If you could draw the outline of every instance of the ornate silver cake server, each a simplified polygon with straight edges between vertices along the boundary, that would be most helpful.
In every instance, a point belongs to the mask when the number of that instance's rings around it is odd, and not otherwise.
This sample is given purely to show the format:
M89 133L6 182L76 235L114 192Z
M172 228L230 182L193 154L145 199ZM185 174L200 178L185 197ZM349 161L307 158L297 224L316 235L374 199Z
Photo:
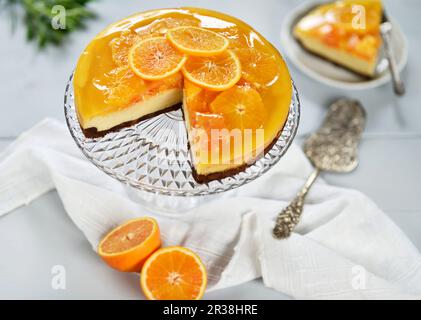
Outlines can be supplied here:
M304 144L304 151L315 167L315 171L310 176L293 201L281 212L277 218L273 233L274 237L278 239L283 239L289 237L295 227L299 222L303 208L306 196L314 182L322 171L327 171L339 173L344 173L353 171L358 166L358 146L365 126L366 118L366 114L362 106L358 101L346 99L339 99L330 106L328 113L324 122L320 129L306 140Z

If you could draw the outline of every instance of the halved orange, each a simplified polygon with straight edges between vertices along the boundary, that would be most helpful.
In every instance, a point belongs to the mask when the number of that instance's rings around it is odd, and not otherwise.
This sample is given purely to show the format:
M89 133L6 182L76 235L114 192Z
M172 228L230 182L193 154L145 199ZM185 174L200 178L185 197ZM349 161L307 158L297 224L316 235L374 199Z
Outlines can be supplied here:
M241 65L237 56L230 50L227 50L223 53L215 56L207 57L196 57L190 56L187 60L182 68L183 75L189 80L199 86L214 91L224 91L234 86L238 82L241 77Z
M146 297L151 300L197 300L201 299L206 289L207 281L206 269L199 257L192 251L186 248L175 246L160 249L150 256L143 266L141 273L141 287Z
M168 30L167 35L167 39L179 50L189 55L198 56L210 56L219 54L226 50L229 44L228 39L217 33L203 28L191 26L183 26Z
M116 228L106 235L102 241L98 244L98 253L103 260L111 267L120 271L129 272L139 272L147 258L155 251L159 248L161 244L159 227L155 219L147 217L144 217L130 220Z
M229 129L257 129L263 126L267 118L267 112L260 95L256 90L249 86L234 86L234 87L220 94L210 105L212 112L222 115L224 117L225 123Z
M147 38L136 43L129 51L129 63L132 70L140 77L146 80L159 80L167 77L179 71L185 62L186 58L185 55L176 50L164 37L154 37L150 38Z
M271 85L276 80L280 73L280 67L277 62L275 57L270 54L254 48L237 48L233 50L238 57L241 63L242 67L242 74L243 78L258 87Z

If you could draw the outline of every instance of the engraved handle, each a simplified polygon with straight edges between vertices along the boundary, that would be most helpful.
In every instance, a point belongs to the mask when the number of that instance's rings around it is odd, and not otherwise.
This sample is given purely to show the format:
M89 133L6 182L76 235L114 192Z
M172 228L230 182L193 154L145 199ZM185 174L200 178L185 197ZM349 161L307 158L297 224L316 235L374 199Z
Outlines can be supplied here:
M402 96L405 94L405 86L401 78L400 74L394 53L391 44L391 38L392 24L389 22L384 22L380 29L384 44L384 48L388 62L393 82L394 90L397 95Z
M306 182L302 188L298 193L292 202L278 215L275 226L273 230L273 236L277 239L284 239L289 237L296 226L299 222L303 209L305 199L311 187L314 183L320 174L320 169L316 169L309 177Z

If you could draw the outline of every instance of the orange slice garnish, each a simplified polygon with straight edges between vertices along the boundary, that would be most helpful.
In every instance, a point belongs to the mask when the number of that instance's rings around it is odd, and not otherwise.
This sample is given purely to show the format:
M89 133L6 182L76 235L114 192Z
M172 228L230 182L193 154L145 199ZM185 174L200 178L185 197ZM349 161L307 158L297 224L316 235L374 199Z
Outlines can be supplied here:
M164 19L158 19L150 24L143 27L136 28L136 32L141 35L154 36L165 36L168 30L178 27L183 26L197 26L201 23L199 19L191 16L187 16L183 17L168 17Z
M238 27L234 26L232 26L227 28L221 29L211 28L211 30L216 32L220 35L228 39L229 40L229 44L228 49L232 49L242 47L249 47L250 44L247 41L249 34L246 32L241 31Z
M190 112L194 111L199 112L204 112L202 113L210 112L210 107L209 109L210 104L217 96L221 92L207 90L203 88L196 85L187 79L184 79L184 91L186 106Z
M130 49L129 56L129 63L132 70L140 77L146 80L159 80L167 77L179 71L185 62L186 58L185 55L176 50L164 37L155 37L142 40L138 42Z
M141 287L146 297L151 300L199 300L203 296L207 283L206 269L199 257L190 250L182 247L169 247L160 249L150 256L143 266L141 273Z
M222 115L224 117L225 123L229 129L255 129L262 128L267 118L267 112L260 95L256 90L249 86L236 86L220 94L210 105L212 112Z
M161 246L159 226L153 218L143 217L144 218L133 219L114 229L102 240L98 246L98 253L103 260L111 267L120 271L131 272L139 272L147 258Z
M258 50L254 48L239 48L234 50L240 61L242 66L242 75L244 79L250 82L256 86L256 87L267 86L271 84L276 81L279 76L280 72L280 67L277 62L275 57L268 53Z
M137 76L127 65L119 67L113 69L104 75L104 80L98 81L98 85L102 88L106 88L103 91L105 95L104 102L107 104L119 107L126 107L138 99L140 94L146 86L145 81Z
M111 40L109 44L111 49L112 58L115 63L119 66L128 66L128 57L130 49L135 43L141 39L139 35L135 32L131 30L124 30L120 35L120 36L115 38Z
M189 55L198 56L210 56L219 54L226 50L229 44L228 39L217 33L203 28L190 26L183 26L168 30L167 35L167 39L179 50Z
M230 50L226 50L223 54L210 57L189 57L182 68L182 72L187 79L199 86L214 91L221 91L226 90L234 86L238 82L241 77L241 65L237 56Z

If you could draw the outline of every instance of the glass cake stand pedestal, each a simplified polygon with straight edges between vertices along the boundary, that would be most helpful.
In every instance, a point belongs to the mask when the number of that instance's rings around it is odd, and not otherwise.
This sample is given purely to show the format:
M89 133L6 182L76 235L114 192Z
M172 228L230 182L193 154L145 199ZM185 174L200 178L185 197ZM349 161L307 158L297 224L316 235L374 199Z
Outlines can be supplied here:
M78 146L86 157L96 166L104 172L127 186L127 192L131 199L141 204L147 209L165 214L183 212L218 197L219 194L243 186L261 176L280 160L291 144L296 134L300 116L300 106L298 93L293 83L293 93L286 123L274 145L260 158L253 164L238 174L218 180L214 180L207 183L199 183L195 181L192 174L191 157L188 148L187 134L181 109L161 114L115 132L111 132L100 138L87 138L82 131L77 116L74 102L72 74L67 84L65 92L64 107L66 121L71 134Z

